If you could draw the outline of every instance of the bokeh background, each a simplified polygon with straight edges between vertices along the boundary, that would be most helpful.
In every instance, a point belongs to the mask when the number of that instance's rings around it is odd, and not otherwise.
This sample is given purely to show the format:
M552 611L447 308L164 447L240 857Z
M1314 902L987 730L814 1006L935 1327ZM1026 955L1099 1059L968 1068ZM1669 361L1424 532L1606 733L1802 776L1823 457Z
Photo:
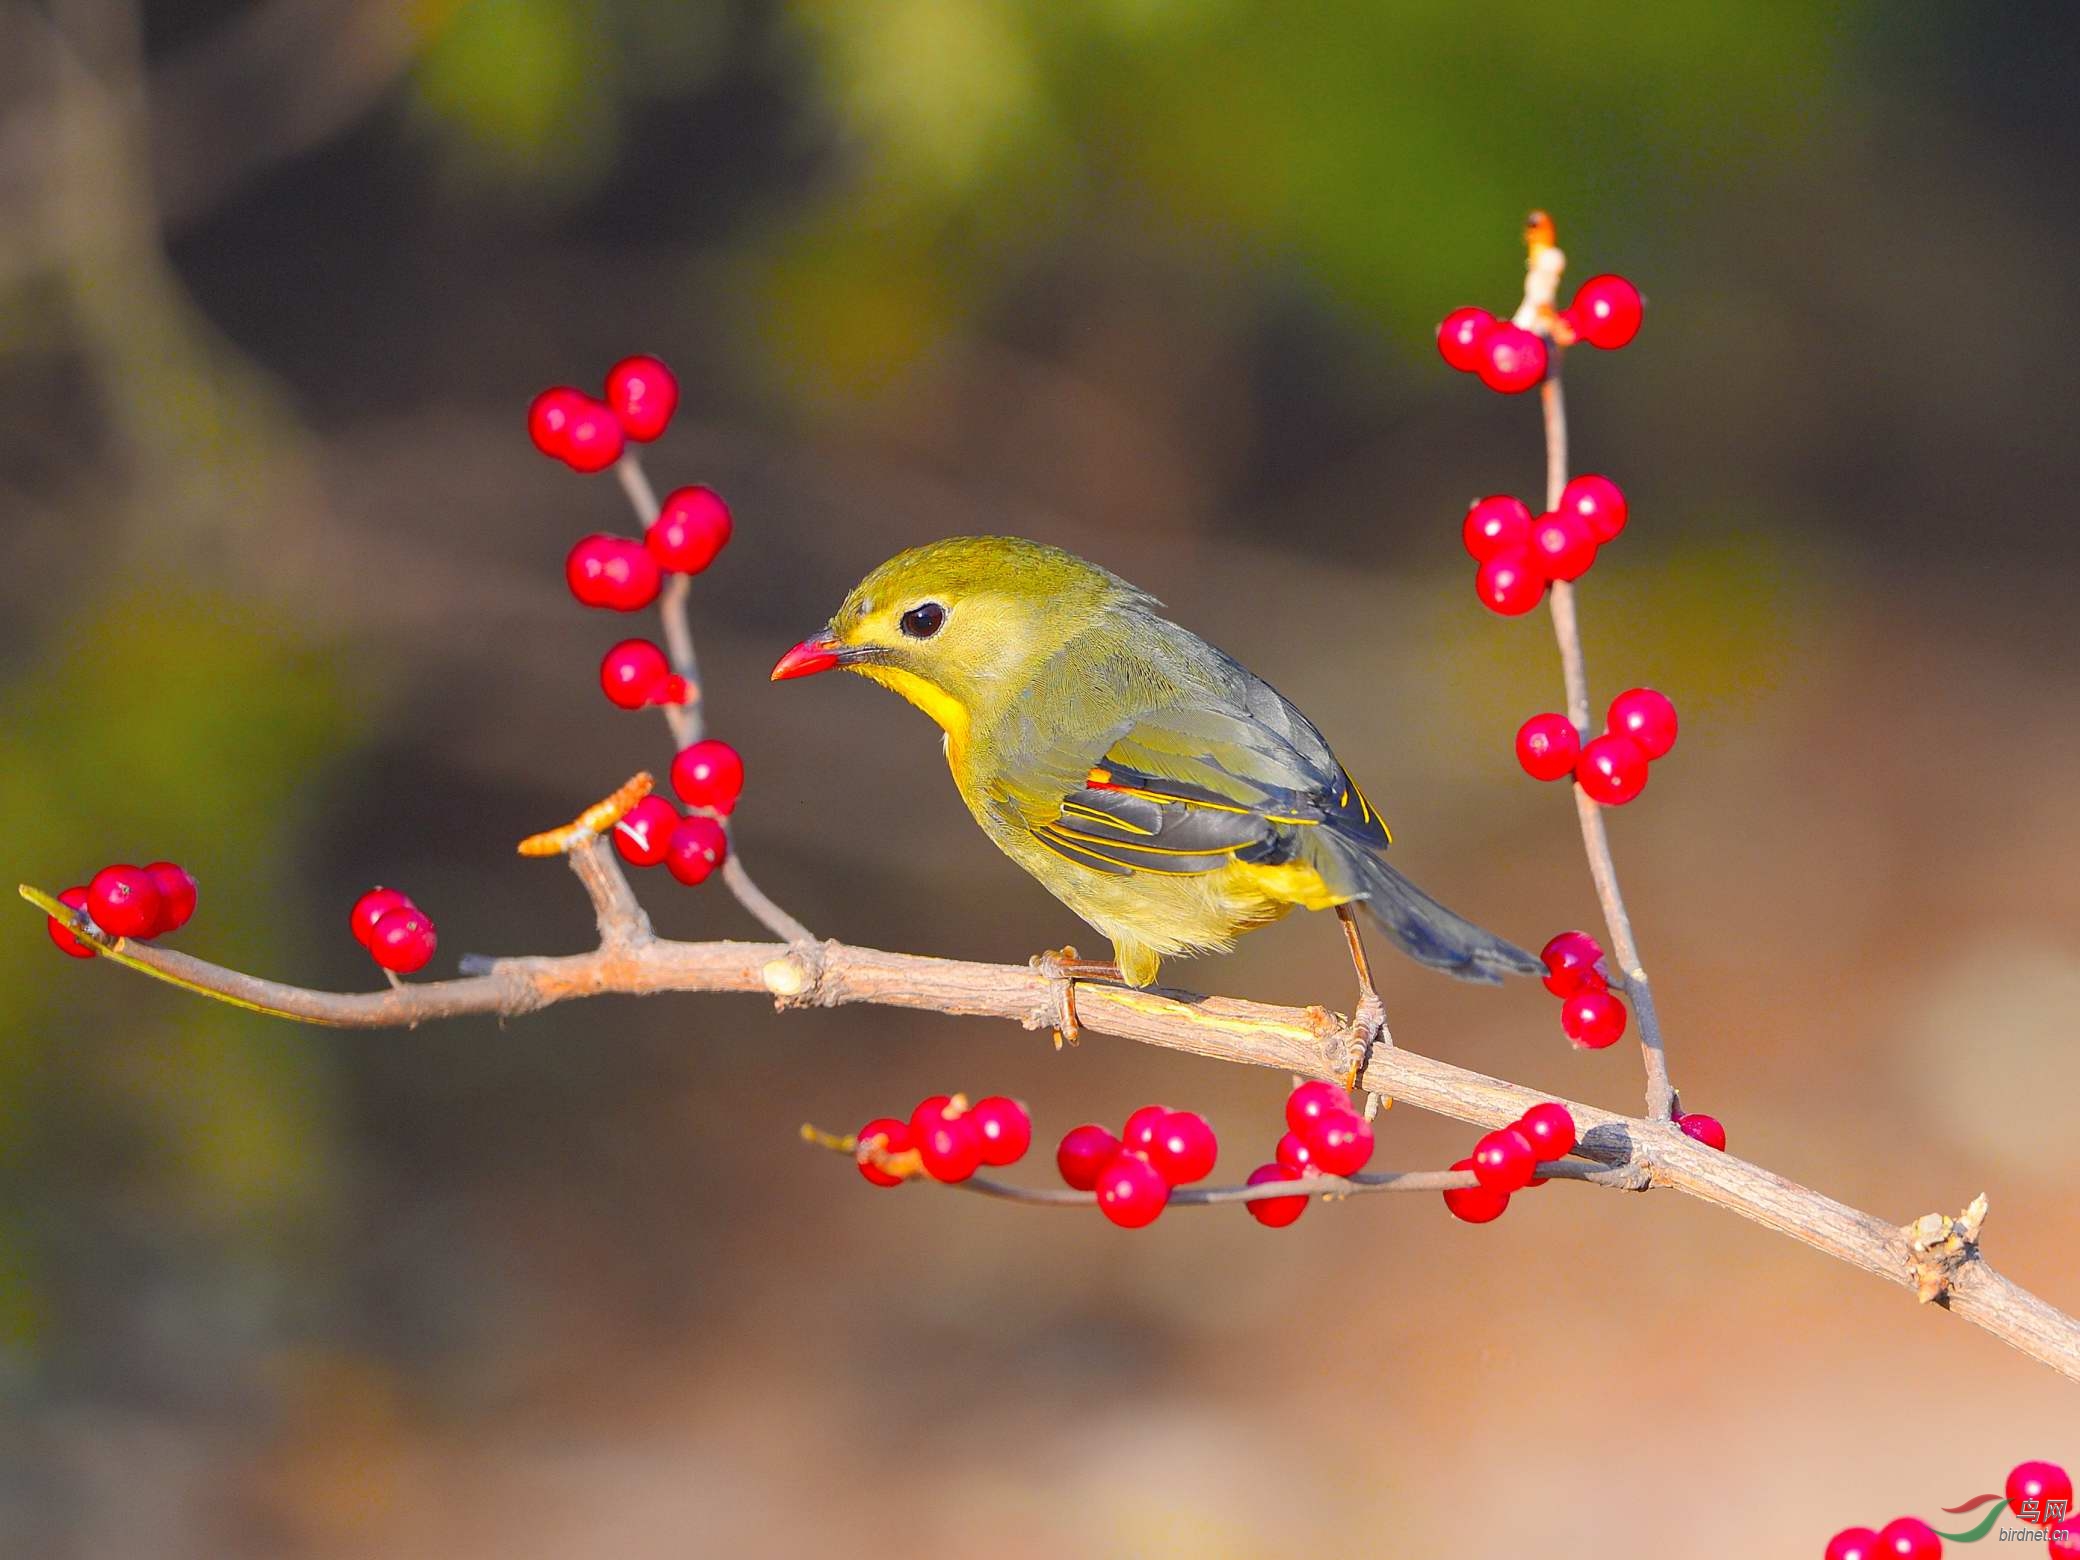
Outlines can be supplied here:
M1652 5L1074 0L685 4L664 0L4 0L0 20L0 831L10 876L57 889L111 860L181 859L203 884L187 950L317 986L369 987L345 907L373 881L405 885L439 919L444 953L577 949L590 926L575 884L510 847L664 754L662 723L607 707L593 668L624 629L564 596L559 559L578 533L628 524L619 492L541 461L522 433L532 391L655 350L681 371L687 402L650 469L730 496L739 537L693 596L714 723L749 759L738 842L762 882L820 933L893 948L1014 961L1079 929L968 826L923 720L856 681L768 686L769 663L890 551L952 532L1006 528L1084 550L1146 586L1310 710L1396 824L1403 865L1442 896L1528 943L1595 915L1566 799L1515 772L1508 733L1560 695L1549 634L1478 610L1456 531L1469 496L1539 484L1537 410L1444 370L1430 328L1450 306L1514 300L1525 208L1553 209L1576 276L1622 270L1651 300L1636 346L1569 362L1577 461L1626 485L1635 519L1583 597L1595 687L1656 684L1683 707L1683 745L1612 829L1688 1105L1722 1115L1738 1152L1900 1221L1990 1192L1996 1263L2069 1309L2080 1304L2080 752L2075 640L2076 25L2070 5L1668 0ZM1556 1190L1477 1230L1422 1198L1319 1209L1281 1235L1226 1210L1173 1215L1145 1233L916 1188L882 1194L796 1141L958 1086L1031 1100L1044 1138L1157 1098L1212 1115L1234 1180L1269 1152L1283 1080L1099 1039L1062 1054L1014 1027L860 1009L776 1017L748 997L583 1003L519 1021L347 1036L253 1018L54 954L25 908L0 947L0 1551L31 1556L531 1556L741 1553L1807 1555L1837 1527L1960 1502L2026 1455L2080 1460L2075 1388L1894 1289L1686 1200ZM1616 1108L1638 1099L1636 1054L1571 1052L1541 990L1469 990L1395 962L1387 996L1404 1044ZM1348 999L1334 927L1302 915L1183 979L1273 1001ZM640 885L669 933L756 935L725 893ZM1381 1163L1443 1165L1473 1134L1401 1107L1383 1121Z

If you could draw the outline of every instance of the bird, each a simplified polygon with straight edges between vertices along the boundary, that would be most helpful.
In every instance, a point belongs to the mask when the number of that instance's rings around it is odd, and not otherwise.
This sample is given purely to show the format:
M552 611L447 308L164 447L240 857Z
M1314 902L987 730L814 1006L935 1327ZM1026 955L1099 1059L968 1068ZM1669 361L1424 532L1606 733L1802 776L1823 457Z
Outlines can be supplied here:
M1478 983L1543 971L1532 955L1441 905L1386 862L1390 829L1316 727L1297 707L1229 655L1163 615L1159 600L1108 570L1052 545L1014 537L968 535L908 549L870 571L822 629L784 652L770 674L775 682L843 668L892 690L939 724L954 785L980 828L1005 853L1112 944L1112 961L1081 960L1070 947L1034 960L1062 985L1062 1032L1075 1039L1074 981L1094 978L1147 988L1167 957L1225 952L1241 934L1278 920L1296 906L1339 915L1360 986L1357 1023L1383 1029L1385 1016L1351 907L1362 904L1398 948L1418 963Z

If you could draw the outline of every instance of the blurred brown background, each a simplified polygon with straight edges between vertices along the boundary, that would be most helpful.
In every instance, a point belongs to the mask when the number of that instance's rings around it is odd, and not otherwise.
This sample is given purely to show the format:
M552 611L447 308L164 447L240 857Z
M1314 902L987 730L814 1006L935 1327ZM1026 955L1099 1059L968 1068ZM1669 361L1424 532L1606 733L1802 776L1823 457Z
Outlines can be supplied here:
M1612 828L1688 1106L1724 1117L1736 1151L1900 1221L1990 1192L1993 1260L2068 1309L2080 1304L2080 907L2074 526L2075 13L2065 4L1244 4L1237 0L674 4L658 0L0 0L0 820L13 876L56 890L110 860L181 859L203 884L187 950L318 986L370 985L344 911L372 881L405 885L439 919L444 953L578 948L590 927L575 885L510 846L663 755L662 725L606 706L593 668L624 627L571 604L558 565L577 533L628 524L615 487L544 463L522 433L530 393L654 350L682 372L687 402L650 469L730 496L740 532L694 595L714 724L749 760L739 844L765 885L825 936L1010 961L1080 930L967 824L923 721L855 681L769 687L770 662L888 552L958 530L1006 528L1084 550L1146 586L1312 712L1396 824L1403 865L1444 898L1529 943L1595 914L1566 799L1515 772L1507 734L1560 693L1546 625L1480 612L1456 530L1469 496L1539 482L1537 413L1443 369L1429 327L1453 304L1514 300L1523 210L1554 209L1577 276L1619 269L1651 299L1637 345L1570 365L1577 461L1626 485L1635 517L1583 598L1595 689L1656 684L1683 708L1683 745ZM955 1087L1027 1097L1044 1138L1157 1098L1209 1112L1236 1180L1270 1149L1283 1081L1099 1039L1065 1054L1014 1028L860 1009L784 1017L731 997L579 1004L522 1021L343 1036L239 1015L52 952L24 909L0 951L0 1552L42 1556L531 1556L750 1553L1815 1555L1836 1527L1960 1502L2026 1455L2080 1460L2075 1388L1891 1288L1692 1202L1557 1189L1478 1230L1413 1197L1318 1209L1280 1235L1231 1210L1173 1214L1145 1233L916 1188L881 1194L795 1141ZM1636 1052L1572 1053L1542 991L1467 989L1394 962L1386 989L1404 1044L1612 1107L1638 1101ZM1334 926L1302 915L1180 978L1264 1000L1348 1000ZM640 883L669 933L753 935L723 891ZM1443 1165L1473 1134L1399 1108L1382 1124L1382 1164Z

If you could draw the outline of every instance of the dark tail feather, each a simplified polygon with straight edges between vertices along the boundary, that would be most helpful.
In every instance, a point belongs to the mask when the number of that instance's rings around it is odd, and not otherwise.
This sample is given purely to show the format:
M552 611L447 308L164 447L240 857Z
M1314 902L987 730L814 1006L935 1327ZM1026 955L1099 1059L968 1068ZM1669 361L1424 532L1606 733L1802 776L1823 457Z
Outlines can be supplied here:
M1542 973L1543 965L1532 955L1447 909L1375 855L1353 853L1366 907L1397 945L1418 963L1447 972L1465 980L1498 985L1505 975Z

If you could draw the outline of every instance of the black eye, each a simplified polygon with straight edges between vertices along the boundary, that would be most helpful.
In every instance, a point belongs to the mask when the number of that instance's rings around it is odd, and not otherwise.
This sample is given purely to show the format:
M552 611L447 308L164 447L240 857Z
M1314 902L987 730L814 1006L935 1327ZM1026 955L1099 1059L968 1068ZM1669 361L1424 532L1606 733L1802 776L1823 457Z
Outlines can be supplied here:
M944 607L936 603L926 602L904 613L900 620L900 629L906 636L916 639L927 639L936 634L943 624L946 615Z

